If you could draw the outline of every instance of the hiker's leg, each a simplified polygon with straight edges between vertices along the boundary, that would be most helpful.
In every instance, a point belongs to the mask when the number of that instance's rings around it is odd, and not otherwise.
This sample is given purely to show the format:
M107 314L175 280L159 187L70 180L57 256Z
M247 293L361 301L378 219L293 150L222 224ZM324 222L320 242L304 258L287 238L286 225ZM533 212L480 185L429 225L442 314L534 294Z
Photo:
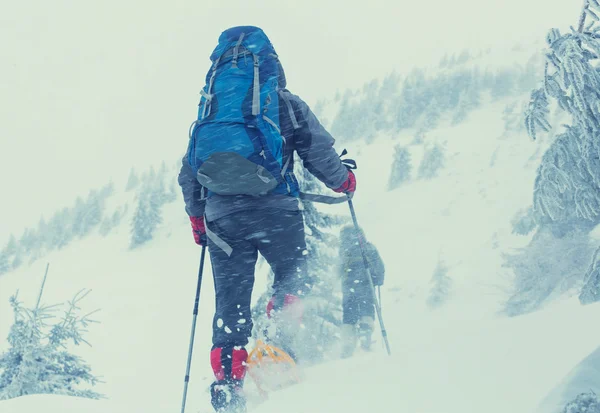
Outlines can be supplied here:
M276 323L276 337L271 337L295 359L294 341L299 329L303 313L303 305L300 299L310 288L310 281L307 275L305 234L304 229L304 223L301 211L269 210L264 220L256 229L256 235L254 243L271 267L274 273L273 294L267 309L268 316Z
M358 313L359 317L358 322L358 328L361 341L361 345L363 349L370 350L372 332L374 327L374 319L375 315L373 295L368 280L363 280L361 283L357 284L357 289Z
M375 315L374 303L373 294L370 286L367 280L362 280L358 283L357 283L355 288L358 307L358 318L369 317L374 319Z
M349 324L356 325L360 316L359 311L358 301L356 291L353 284L346 281L344 281L342 285L343 301L342 299L343 311L343 319L342 317L343 324Z
M350 357L353 353L357 343L356 326L359 319L359 309L356 291L352 279L343 280L342 288L343 296L342 306L343 304L343 315L342 319L343 323L341 329L342 351L342 357Z
M283 307L286 295L300 296L310 288L310 280L307 273L307 255L303 217L301 211L268 210L264 221L257 226L254 244L270 265L274 273L274 281L273 285L274 295L274 309L278 310Z
M217 409L227 406L245 403L242 395L240 394L246 372L247 351L245 347L251 334L253 325L251 315L251 300L257 251L254 246L243 238L243 233L240 228L243 218L240 214L234 214L206 224L209 231L208 243L213 272L216 301L216 307L213 323L213 345L210 358L216 381L211 388L213 406Z

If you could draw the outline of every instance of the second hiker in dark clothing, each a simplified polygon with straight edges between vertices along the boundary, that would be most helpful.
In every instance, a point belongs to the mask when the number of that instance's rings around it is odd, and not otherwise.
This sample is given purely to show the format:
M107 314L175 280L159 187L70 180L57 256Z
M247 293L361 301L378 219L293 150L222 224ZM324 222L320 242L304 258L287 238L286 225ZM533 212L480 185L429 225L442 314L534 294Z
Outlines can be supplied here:
M342 357L348 357L352 355L359 339L361 339L361 346L366 350L370 349L371 337L373 331L375 314L373 293L368 278L368 274L365 269L358 236L353 226L349 226L342 229L341 234L340 256L341 260L340 273L342 280L343 308L342 340L343 344ZM374 286L380 286L384 284L385 270L384 264L375 246L365 240L364 233L360 232L364 242L366 256Z

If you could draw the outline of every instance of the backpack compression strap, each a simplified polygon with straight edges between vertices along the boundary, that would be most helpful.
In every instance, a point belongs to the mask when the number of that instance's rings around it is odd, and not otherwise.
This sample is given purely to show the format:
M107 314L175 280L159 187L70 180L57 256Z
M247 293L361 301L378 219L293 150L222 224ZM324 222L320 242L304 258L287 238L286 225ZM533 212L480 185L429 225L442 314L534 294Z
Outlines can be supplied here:
M216 74L217 67L222 56L219 56L215 61L212 68L212 73L210 78L207 92L203 94L203 88L201 94L206 98L206 102L203 108L202 113L201 120L203 120L208 112L210 115L210 107L212 103L212 96L211 94L212 88ZM207 111L207 107L209 108Z
M211 92L218 65L221 59L230 55L232 55L232 67L237 68L238 57L240 54L240 48L243 48L243 55L248 54L252 55L254 68L253 90L252 107L252 115L257 117L260 113L260 65L259 56L249 51L242 43L246 33L241 33L239 38L234 47L227 50L217 58L216 58L212 68L212 74L209 83L207 92L201 91L200 93L204 96L207 101L202 112L202 119L204 119L207 113L210 113L210 109L212 98ZM297 122L293 119L294 125L296 128Z

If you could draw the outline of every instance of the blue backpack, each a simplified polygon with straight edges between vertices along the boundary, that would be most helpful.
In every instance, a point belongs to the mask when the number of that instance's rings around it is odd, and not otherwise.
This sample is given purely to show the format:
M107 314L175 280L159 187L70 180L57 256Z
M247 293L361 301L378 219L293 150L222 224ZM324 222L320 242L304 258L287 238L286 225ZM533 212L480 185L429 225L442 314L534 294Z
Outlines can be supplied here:
M285 156L285 138L281 135L280 120L280 105L288 105L287 110L292 110L290 103L281 96L280 92L285 86L285 75L271 42L260 28L248 26L230 28L219 36L218 44L211 56L212 66L206 76L206 86L202 89L197 119L190 128L190 139L188 151L188 161L197 174L197 179L209 192L224 195L251 195L256 196L274 193L298 196L298 185L292 171L288 171L291 155Z

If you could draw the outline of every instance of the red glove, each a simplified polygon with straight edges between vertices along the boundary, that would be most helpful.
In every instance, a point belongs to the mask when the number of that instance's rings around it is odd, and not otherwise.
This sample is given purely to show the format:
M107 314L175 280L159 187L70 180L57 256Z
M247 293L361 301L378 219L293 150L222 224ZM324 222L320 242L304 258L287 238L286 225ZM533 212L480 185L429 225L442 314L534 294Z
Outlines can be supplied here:
M204 219L201 215L201 217L189 217L193 231L193 233L196 244L203 246L207 245L206 229L205 228Z
M336 192L340 193L342 192L348 194L355 192L356 188L356 178L352 170L348 170L348 177L346 181L338 188L333 190Z

